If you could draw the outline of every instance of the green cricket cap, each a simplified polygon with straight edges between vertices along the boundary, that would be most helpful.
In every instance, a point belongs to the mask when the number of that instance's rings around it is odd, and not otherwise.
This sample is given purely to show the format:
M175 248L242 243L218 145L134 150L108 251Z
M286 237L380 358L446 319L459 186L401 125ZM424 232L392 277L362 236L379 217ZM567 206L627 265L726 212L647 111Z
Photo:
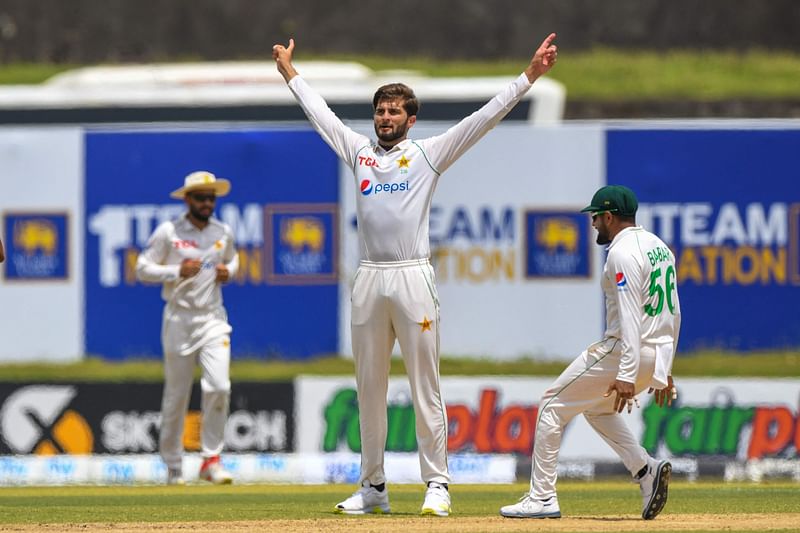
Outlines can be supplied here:
M634 216L638 208L638 202L635 193L630 189L621 185L608 185L599 189L592 198L590 205L580 211L593 213L607 211L624 216Z

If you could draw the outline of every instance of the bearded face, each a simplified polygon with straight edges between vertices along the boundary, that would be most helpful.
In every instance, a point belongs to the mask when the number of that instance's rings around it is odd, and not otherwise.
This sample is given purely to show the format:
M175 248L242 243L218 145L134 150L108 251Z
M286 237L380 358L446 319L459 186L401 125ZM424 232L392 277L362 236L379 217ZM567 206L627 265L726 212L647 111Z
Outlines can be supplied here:
M374 116L374 128L380 143L384 145L393 146L406 138L409 128L414 124L416 117L412 116L410 117L403 107L403 100L398 98L396 99L379 101L375 109Z
M607 212L592 214L592 226L596 229L597 233L596 243L599 245L605 245L611 243L610 232L608 228L608 219L612 216Z
M190 215L201 222L207 222L212 215L214 210L216 200L216 196L214 190L198 190L186 194L186 203L188 207Z

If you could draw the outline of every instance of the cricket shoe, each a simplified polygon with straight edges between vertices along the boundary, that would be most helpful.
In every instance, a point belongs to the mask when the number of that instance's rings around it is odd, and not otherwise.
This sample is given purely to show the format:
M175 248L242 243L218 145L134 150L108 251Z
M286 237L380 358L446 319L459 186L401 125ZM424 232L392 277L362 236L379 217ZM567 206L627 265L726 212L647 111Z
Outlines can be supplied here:
M233 478L231 474L221 465L219 456L212 456L204 459L199 472L199 478L217 485L232 484Z
M516 518L560 518L561 515L557 497L553 496L545 500L534 499L530 493L526 493L516 504L505 506L500 509L500 514L505 517Z
M645 473L639 479L640 488L643 500L642 518L646 520L654 519L663 509L667 502L668 494L668 487L671 475L672 468L671 463L665 460L659 462L654 459L648 457Z
M426 490L423 504L421 510L421 515L449 516L451 512L451 501L448 489L445 485L435 482L429 482Z
M181 468L168 468L167 475L167 485L176 485L181 486L186 484L185 480L183 477Z
M375 513L375 514L390 513L390 508L388 494L388 490L386 487L381 491L370 485L369 481L364 481L361 487L348 498L335 506L334 512L338 513L356 515Z

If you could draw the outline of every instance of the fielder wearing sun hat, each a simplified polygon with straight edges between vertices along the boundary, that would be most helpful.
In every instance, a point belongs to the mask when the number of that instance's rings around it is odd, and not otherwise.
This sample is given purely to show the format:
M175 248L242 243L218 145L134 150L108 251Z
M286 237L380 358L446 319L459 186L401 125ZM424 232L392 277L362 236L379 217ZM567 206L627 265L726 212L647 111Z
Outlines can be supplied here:
M229 180L222 178L217 178L213 173L206 171L197 171L191 173L185 177L184 186L170 193L170 198L181 199L185 198L186 194L196 190L213 190L216 195L220 197L227 195L231 188L231 184Z
M630 189L621 185L608 185L599 189L594 195L589 206L582 209L581 212L599 213L600 212L609 212L623 216L634 216L638 208L638 202L635 193Z

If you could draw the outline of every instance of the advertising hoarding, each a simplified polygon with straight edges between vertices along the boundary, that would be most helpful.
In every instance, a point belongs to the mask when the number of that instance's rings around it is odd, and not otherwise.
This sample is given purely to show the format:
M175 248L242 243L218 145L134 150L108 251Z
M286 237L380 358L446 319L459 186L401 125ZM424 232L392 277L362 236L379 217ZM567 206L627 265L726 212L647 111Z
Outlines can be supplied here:
M0 321L3 326L4 342L0 344L0 361L75 361L84 356L83 273L83 129L75 127L44 127L14 128L0 127L0 182L4 186L0 198L0 233L6 252L6 261L0 264Z
M680 349L778 350L800 346L800 319L791 307L800 279L800 202L794 201L797 178L793 157L800 130L751 122L735 128L575 125L541 128L502 123L443 175L431 211L431 242L442 307L442 350L447 356L513 358L522 356L569 359L603 332L602 297L596 279L604 255L575 211L605 182L629 184L641 196L640 222L660 235L677 254L684 321ZM350 283L358 262L352 177L311 129L230 127L210 130L171 129L130 131L75 128L0 128L0 157L6 189L0 201L0 230L10 258L0 268L0 299L15 304L0 308L0 321L16 334L0 347L0 360L76 360L88 353L112 359L160 356L159 335L162 304L157 288L140 286L133 275L134 260L157 223L182 213L182 204L167 197L189 170L205 167L234 181L233 194L219 202L217 216L233 227L241 247L242 272L223 292L233 327L233 356L281 356L302 358L324 353L350 353ZM411 131L417 138L441 133L447 126L421 122ZM355 129L372 136L371 124L359 124Z
M638 194L640 205L638 222L656 233L672 248L677 260L677 275L683 318L679 350L716 349L749 350L795 348L800 346L800 314L795 309L800 290L800 204L797 148L800 144L800 130L762 129L745 130L737 129L613 129L607 132L607 182L628 185Z
M111 359L160 356L161 307L160 288L141 284L135 277L135 261L157 224L185 213L184 203L169 199L169 193L183 185L184 176L195 170L207 170L232 182L231 194L219 199L215 215L233 228L241 266L236 277L222 289L224 301L232 327L232 352L235 356L303 358L337 351L338 215L338 166L332 153L313 130L256 130L238 129L214 131L91 131L86 136L86 348L89 353Z
M159 383L55 383L48 384L0 382L0 454L34 455L138 454L157 453L161 402L163 385ZM290 452L294 450L294 391L292 382L251 383L235 381L232 386L229 417L225 429L225 449L230 452ZM186 418L183 441L187 452L200 451L201 414L200 409L200 384L194 385Z
M800 421L800 379L704 379L675 377L680 396L671 408L658 408L646 392L639 395L640 407L624 417L631 430L651 456L670 458L722 458L739 461L779 458L796 458L800 452L800 433L794 431ZM479 377L442 377L441 386L449 421L448 453L511 454L529 457L532 451L540 397L552 382L553 378L483 376ZM301 376L296 381L297 452L360 452L358 409L354 378ZM389 384L387 452L411 452L416 450L415 420L407 378L391 378ZM597 461L619 459L582 416L578 416L568 424L563 436L559 457L566 461Z

